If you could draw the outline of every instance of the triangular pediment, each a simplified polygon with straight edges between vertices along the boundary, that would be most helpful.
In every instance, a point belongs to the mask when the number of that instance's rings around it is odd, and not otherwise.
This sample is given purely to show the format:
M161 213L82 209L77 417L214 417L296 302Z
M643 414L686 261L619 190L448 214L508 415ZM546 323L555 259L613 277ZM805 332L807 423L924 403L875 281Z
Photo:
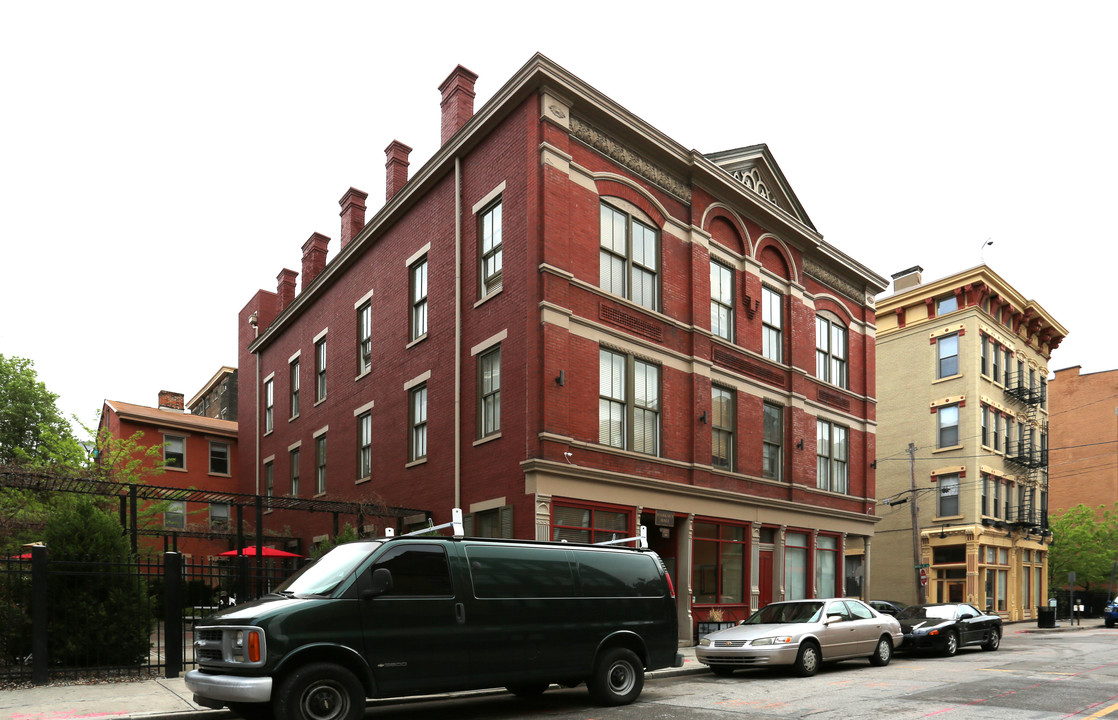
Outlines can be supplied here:
M754 194L791 215L810 228L816 229L787 181L768 148L765 144L756 145L705 155L709 160L725 171L733 178Z

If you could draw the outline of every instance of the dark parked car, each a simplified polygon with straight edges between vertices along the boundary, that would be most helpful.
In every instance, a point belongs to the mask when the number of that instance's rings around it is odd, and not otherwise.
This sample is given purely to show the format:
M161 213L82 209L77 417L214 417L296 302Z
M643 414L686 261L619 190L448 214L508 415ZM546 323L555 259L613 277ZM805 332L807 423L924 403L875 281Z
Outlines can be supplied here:
M984 613L967 603L940 603L908 606L897 617L905 637L899 650L936 650L947 656L953 656L961 646L978 643L985 650L993 651L999 649L1002 632L1002 620L999 616Z
M880 613L896 617L904 608L908 607L907 604L897 601L872 600L867 602L871 607Z

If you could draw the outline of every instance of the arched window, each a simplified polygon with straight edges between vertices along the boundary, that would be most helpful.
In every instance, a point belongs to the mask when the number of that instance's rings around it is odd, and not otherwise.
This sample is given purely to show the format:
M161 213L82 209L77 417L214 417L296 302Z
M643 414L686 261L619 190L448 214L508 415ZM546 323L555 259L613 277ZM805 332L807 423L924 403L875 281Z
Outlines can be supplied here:
M848 330L833 313L823 311L817 315L816 321L817 371L816 376L821 380L842 388L848 388Z

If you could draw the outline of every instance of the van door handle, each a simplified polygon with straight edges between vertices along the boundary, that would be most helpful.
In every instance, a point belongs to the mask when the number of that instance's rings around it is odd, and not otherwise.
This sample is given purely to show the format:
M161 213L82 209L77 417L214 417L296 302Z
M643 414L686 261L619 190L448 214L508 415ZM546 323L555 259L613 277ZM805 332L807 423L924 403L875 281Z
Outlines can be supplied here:
M455 604L455 608L456 620L458 624L464 624L465 620L465 609L463 603L460 602Z

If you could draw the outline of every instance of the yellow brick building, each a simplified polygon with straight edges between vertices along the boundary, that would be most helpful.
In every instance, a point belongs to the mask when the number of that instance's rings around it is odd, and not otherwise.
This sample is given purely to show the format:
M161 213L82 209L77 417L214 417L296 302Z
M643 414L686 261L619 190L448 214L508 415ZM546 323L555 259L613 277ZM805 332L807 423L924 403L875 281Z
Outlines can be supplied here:
M1025 298L989 267L983 265L925 284L918 266L894 275L894 293L877 303L877 513L882 517L872 546L870 598L914 602L964 601L1013 621L1036 617L1036 607L1047 604L1047 559L1051 538L1047 521L1047 448L1048 426L1047 387L1050 355L1068 333L1039 303ZM920 584L920 567L927 576L926 586Z

